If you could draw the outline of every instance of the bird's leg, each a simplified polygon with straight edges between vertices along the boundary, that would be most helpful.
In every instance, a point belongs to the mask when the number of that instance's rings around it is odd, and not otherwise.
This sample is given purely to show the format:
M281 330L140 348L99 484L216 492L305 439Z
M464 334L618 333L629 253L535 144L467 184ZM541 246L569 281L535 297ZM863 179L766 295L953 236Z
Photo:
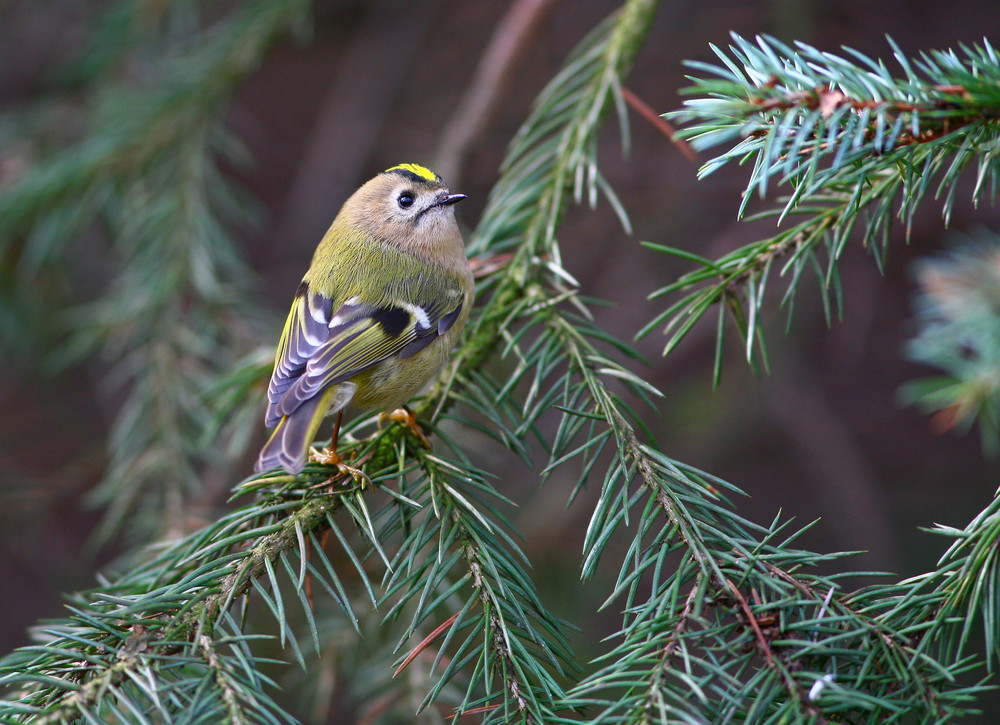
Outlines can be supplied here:
M426 449L431 450L431 443L423 432L418 423L415 414L407 408L403 407L395 410L390 413L380 413L379 418L379 426L381 427L386 420L401 423L407 426L411 432Z
M310 448L309 460L326 465L340 465L341 460L339 455L336 450L342 418L343 411L339 411L337 415L332 435L330 446L321 451L316 448Z
M314 448L310 448L310 460L326 465L336 466L340 474L349 475L358 485L371 484L371 479L359 468L344 464L336 450L343 414L341 410L337 415L332 435L330 446L321 451Z
M338 442L343 413L343 410L338 412L333 431L332 433L331 446L335 450Z

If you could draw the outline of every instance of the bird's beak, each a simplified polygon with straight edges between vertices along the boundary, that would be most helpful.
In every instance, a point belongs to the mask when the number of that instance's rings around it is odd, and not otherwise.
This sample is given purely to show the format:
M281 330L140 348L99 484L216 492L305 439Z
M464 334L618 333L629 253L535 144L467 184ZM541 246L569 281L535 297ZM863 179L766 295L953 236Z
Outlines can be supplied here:
M448 205L452 205L467 198L468 197L464 194L457 193L459 194L451 194L443 196L437 203L436 205L440 205L443 206Z
M443 192L437 196L435 201L419 212L418 217L420 217L425 213L435 208L453 205L458 202L468 197L464 194L448 194Z

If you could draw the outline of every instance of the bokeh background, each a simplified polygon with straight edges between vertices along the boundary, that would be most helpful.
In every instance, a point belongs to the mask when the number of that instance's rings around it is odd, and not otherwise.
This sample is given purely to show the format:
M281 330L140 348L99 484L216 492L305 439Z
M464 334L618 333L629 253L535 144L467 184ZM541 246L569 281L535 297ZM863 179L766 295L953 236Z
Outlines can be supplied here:
M700 327L667 359L660 358L663 339L656 331L635 344L650 362L642 372L667 395L646 417L667 454L731 481L750 494L738 503L741 515L766 524L779 512L801 524L820 518L802 543L816 550L864 550L852 568L912 575L932 567L944 543L919 528L938 523L961 527L992 497L1000 479L997 463L984 458L976 435L938 434L919 410L898 403L899 385L930 372L903 360L903 344L912 333L913 261L944 247L951 233L1000 228L998 208L974 208L960 192L948 231L933 200L926 201L908 244L897 229L884 275L859 244L842 261L844 317L828 329L813 283L802 285L790 334L784 335L785 313L771 306L770 374L752 375L736 349L729 350L720 388L711 386L714 325ZM414 0L408 3L317 0L310 34L280 43L237 94L228 118L255 161L238 175L263 208L262 224L238 231L243 251L255 270L261 302L282 316L315 245L349 191L378 171L401 161L439 164L453 190L469 194L458 215L468 229L476 224L506 147L535 98L576 42L619 3L608 0L538 1L529 36L498 84L496 102L456 159L445 136L491 38L512 7L526 3ZM0 368L0 647L5 651L27 641L26 628L40 617L60 613L60 592L91 586L95 571L118 552L114 544L95 551L84 544L100 516L82 500L104 470L106 436L119 400L103 394L101 362L97 360L52 375L33 363ZM771 232L769 227L735 220L746 172L734 166L696 182L697 166L651 124L631 115L632 152L623 156L614 122L604 131L600 165L631 215L634 231L625 235L608 206L570 211L559 235L568 267L588 294L614 303L597 311L601 326L628 340L662 307L646 297L686 267L639 245L645 239L714 257ZM627 87L660 113L680 107L686 59L711 60L709 43L726 45L730 30L745 36L766 33L836 51L842 44L891 62L887 33L907 53L1000 39L1000 17L995 0L955 0L945 4L911 0L665 0ZM0 2L0 108L12 111L46 93L57 70L86 43L94 16L108 3L68 0ZM566 616L593 610L605 594L578 582L576 565L589 512L585 501L566 509L567 490L556 478L540 489L532 472L517 466L500 487L520 505L513 514L545 600ZM594 634L614 624L596 619Z

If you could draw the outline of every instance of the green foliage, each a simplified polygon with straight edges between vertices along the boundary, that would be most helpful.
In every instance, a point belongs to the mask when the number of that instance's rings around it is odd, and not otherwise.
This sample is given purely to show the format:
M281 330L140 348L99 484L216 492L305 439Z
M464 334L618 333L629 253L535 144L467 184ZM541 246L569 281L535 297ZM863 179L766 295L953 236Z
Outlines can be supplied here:
M729 52L712 46L722 65L693 62L689 65L710 78L694 78L684 109L667 115L688 125L678 133L699 150L734 144L701 168L703 176L734 160L753 164L740 211L742 216L755 192L763 197L771 186L790 188L776 207L752 214L751 219L774 219L780 227L778 233L712 260L661 245L649 246L695 263L698 268L657 291L653 296L681 295L639 333L663 326L669 338L664 352L668 354L706 312L719 302L716 380L720 374L724 312L728 307L744 342L750 363L767 362L760 323L768 281L774 271L788 280L782 303L793 313L795 293L801 278L811 271L818 280L828 318L838 310L841 296L837 262L859 224L863 232L860 239L882 267L895 217L907 228L928 192L941 200L943 216L948 220L962 173L975 164L974 200L996 198L1000 173L996 158L1000 136L1000 68L992 45L963 49L963 57L951 51L932 52L912 61L892 46L904 77L895 78L884 63L845 48L852 60L800 43L793 49L775 39L760 37L755 44L735 34Z
M568 203L605 198L625 216L598 167L595 142L605 116L616 110L625 129L621 83L645 40L656 2L631 0L584 39L540 97L515 140L470 246L483 270L475 314L453 363L414 408L436 442L433 453L420 447L398 426L372 432L373 420L354 420L342 431L338 450L352 468L312 463L296 476L267 471L236 486L236 508L194 532L130 556L92 590L71 596L66 617L38 626L36 643L0 659L0 718L7 722L287 722L295 719L278 673L290 658L309 676L326 667L357 673L353 698L385 703L382 721L435 722L456 714L485 723L810 722L945 722L974 711L997 649L996 502L963 531L938 530L954 540L936 570L906 581L846 592L844 554L819 554L796 547L797 532L778 518L765 527L739 517L730 501L743 495L739 488L672 458L651 442L630 401L650 401L661 394L628 367L639 356L591 320L589 304L561 262L558 225ZM604 606L621 612L620 626L596 663L581 662L568 645L567 628L542 602L507 512L512 504L491 485L492 474L465 452L464 439L473 430L487 434L548 477L557 470L572 474L571 504L584 486L600 486L577 565L590 581L600 565L618 570ZM152 199L137 228L144 245L126 248L135 273L173 263L145 214L163 210L148 193L148 178L176 178L175 158L111 184L114 201ZM224 413L202 426L179 427L186 435L216 433L267 373L266 363L250 356L237 366L234 357L207 372L204 390ZM750 283L755 290L742 330L753 341L768 261L753 263L750 250L743 261L701 262L705 275L679 286ZM268 15L269 4L249 4L224 27L252 33L244 71L296 12ZM183 279L163 292L163 306L126 320L158 320L177 294L194 295L206 315L218 286ZM207 134L198 143L190 193L206 200L205 165L218 151ZM214 128L237 73L216 88L218 103L203 121ZM968 646L975 622L982 622L987 644L985 659ZM232 57L202 50L226 34L193 42L190 51L203 60ZM216 255L227 248L221 229L198 237ZM731 293L690 301L692 317ZM195 206L190 230L215 213ZM120 348L145 350L139 329ZM175 340L172 354L200 355ZM149 455L174 450L152 439ZM827 220L833 235L850 215ZM101 56L91 62L97 69L115 61ZM544 462L534 467L532 450L541 449ZM110 330L94 336L107 346Z
M947 255L923 260L916 271L921 293L915 301L919 331L908 344L907 353L912 360L940 369L945 375L913 381L900 390L903 399L935 413L934 420L941 429L965 431L975 422L979 421L983 450L993 457L1000 451L1000 244L995 235L982 232L974 239L966 240Z
M71 84L59 102L83 101L87 122L56 147L51 136L61 131L55 100L24 112L41 118L40 131L25 122L23 144L36 159L0 194L0 251L10 292L0 300L0 338L6 351L27 347L26 330L48 327L61 343L47 364L62 366L100 350L112 366L108 384L125 389L127 397L111 429L107 474L90 498L107 511L97 538L106 540L128 521L132 537L185 526L185 502L199 490L207 458L202 433L213 417L208 391L221 373L231 370L255 340L261 314L244 284L254 279L230 235L233 224L249 220L246 199L219 165L243 162L240 146L223 126L225 105L242 80L255 69L275 39L299 22L310 4L302 0L251 2L215 23L203 22L195 8L183 2L152 12L144 2L118 2L99 26L104 31L68 74ZM116 267L109 271L87 262L93 243L110 252ZM70 298L93 295L93 302L71 305Z

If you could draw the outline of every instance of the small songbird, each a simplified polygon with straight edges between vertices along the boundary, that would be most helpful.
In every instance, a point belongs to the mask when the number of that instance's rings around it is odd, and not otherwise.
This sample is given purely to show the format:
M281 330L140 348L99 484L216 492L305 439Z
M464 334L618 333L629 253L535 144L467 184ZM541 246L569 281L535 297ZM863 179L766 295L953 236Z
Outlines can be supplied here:
M389 168L363 185L348 198L317 248L309 268L297 290L281 336L269 388L265 425L275 428L260 453L255 469L260 472L279 466L292 474L301 471L324 416L338 414L332 446L335 461L336 431L345 408L387 411L404 406L444 364L472 308L474 281L453 207L466 196L451 193L441 178L421 165L406 163Z

